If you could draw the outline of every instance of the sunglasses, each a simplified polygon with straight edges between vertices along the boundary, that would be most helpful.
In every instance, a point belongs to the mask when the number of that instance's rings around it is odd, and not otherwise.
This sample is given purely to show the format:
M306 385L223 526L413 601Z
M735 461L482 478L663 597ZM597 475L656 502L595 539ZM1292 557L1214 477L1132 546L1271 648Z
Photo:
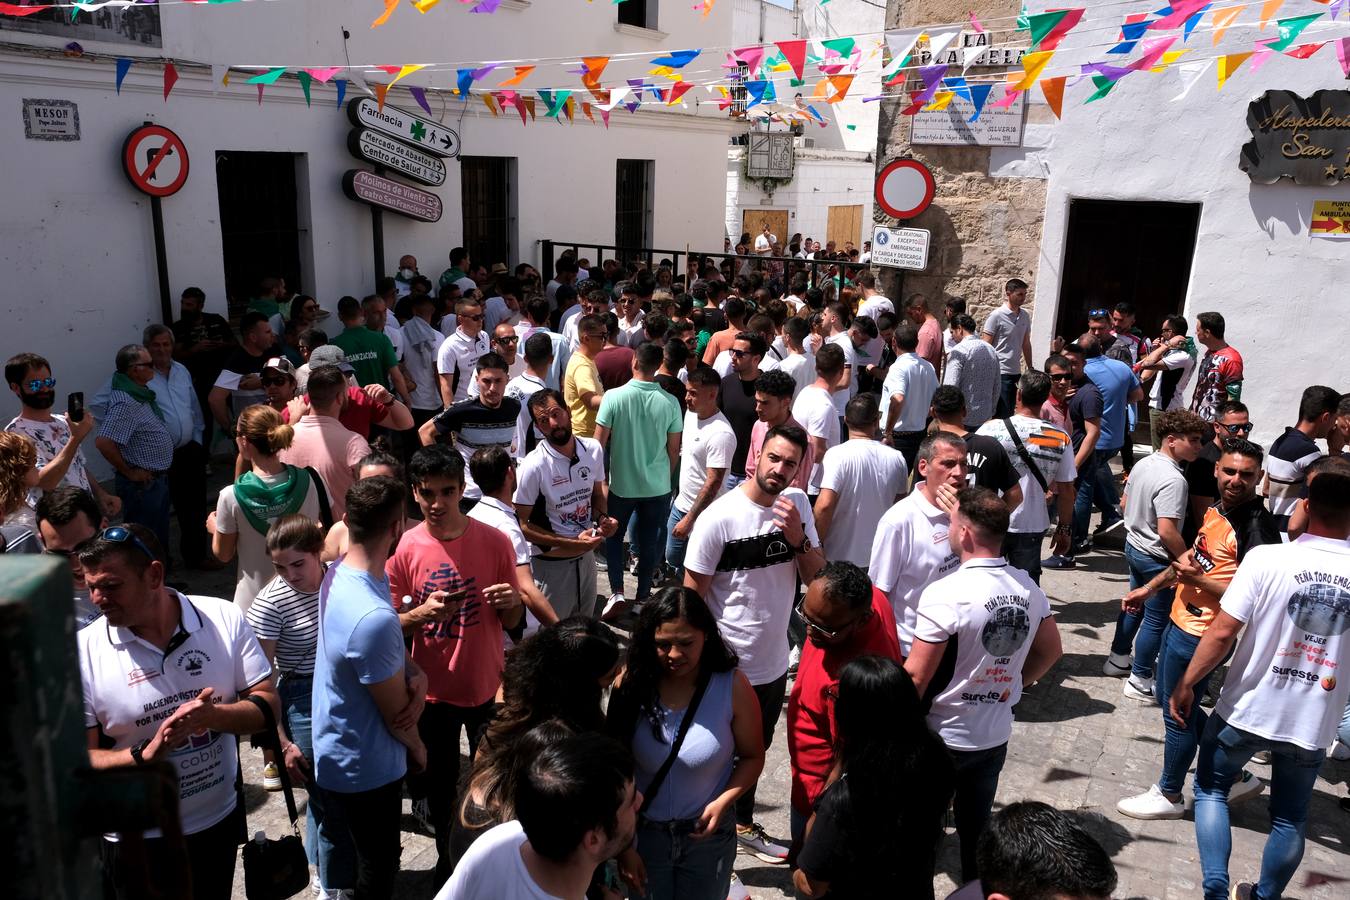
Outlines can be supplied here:
M52 376L45 379L32 379L25 383L30 393L35 393L45 389L48 390L55 388L56 381Z
M1109 315L1109 311L1104 308L1100 308L1087 311L1090 317L1107 316Z
M1246 434L1251 432L1254 428L1254 423L1247 423L1228 424L1216 423L1226 429L1230 435L1236 435L1240 433Z
M870 609L837 630L827 629L811 620L804 612L804 599L794 607L794 613L803 623L809 631L813 632L828 640L832 640L844 634L853 628L867 621L872 614Z
M1066 374L1053 374L1048 377L1054 382L1064 381L1070 381L1073 375L1065 373Z
M120 525L107 528L98 534L96 539L116 543L130 543L151 561L157 561L158 557L128 528Z
M512 336L508 337L499 337L495 338L495 342L501 344L516 344L519 340L519 336Z
M483 321L483 315L476 315L464 314L457 317L461 319L469 321Z
M282 377L270 377L262 379L262 384L265 386L284 386L289 383L289 379Z

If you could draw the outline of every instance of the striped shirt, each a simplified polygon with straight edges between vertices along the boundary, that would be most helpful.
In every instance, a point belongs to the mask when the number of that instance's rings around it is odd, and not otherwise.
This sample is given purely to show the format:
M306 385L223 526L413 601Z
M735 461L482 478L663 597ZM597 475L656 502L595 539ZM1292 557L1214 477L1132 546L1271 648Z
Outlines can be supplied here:
M301 593L279 576L275 576L259 593L246 614L246 619L259 640L276 640L275 665L281 673L292 675L313 676L319 625L319 592Z
M487 407L477 396L451 405L433 419L435 430L440 437L453 436L454 445L465 461L465 498L478 499L483 495L469 474L469 463L474 452L483 448L502 447L511 452L516 433L517 423L521 408L521 401L505 396L497 407Z
M1307 469L1323 455L1318 445L1304 433L1293 427L1286 427L1285 432L1272 443L1264 461L1264 467L1268 482L1267 494L1271 513L1275 516L1281 531L1287 530L1289 518L1300 499L1306 495Z

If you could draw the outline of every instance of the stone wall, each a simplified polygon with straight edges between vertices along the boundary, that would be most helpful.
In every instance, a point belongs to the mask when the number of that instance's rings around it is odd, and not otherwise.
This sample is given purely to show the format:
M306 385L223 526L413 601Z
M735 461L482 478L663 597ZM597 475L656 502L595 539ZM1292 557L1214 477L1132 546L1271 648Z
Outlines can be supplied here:
M908 89L902 96L888 96L880 102L877 170L894 159L909 156L926 164L935 175L936 195L931 207L915 218L900 224L877 206L874 211L874 223L929 229L932 233L928 268L922 272L879 269L881 279L890 297L920 292L928 298L931 311L942 318L942 301L949 296L963 297L978 323L1003 301L1003 285L1010 277L1019 277L1031 284L1030 301L1034 304L1046 190L1044 177L1004 177L990 174L1002 170L1011 152L1005 147L910 145L910 117L898 115L909 103ZM888 0L886 28L967 21L971 11L985 23L999 22L1000 27L987 26L995 46L1026 45L1026 35L1011 32L1011 17L1019 13L1017 0ZM1026 134L1033 133L1032 124L1054 116L1044 104L1028 104ZM993 69L970 69L969 75L1002 71ZM918 88L922 84L916 73L907 88ZM1035 151L1018 150L1010 155L1021 157Z

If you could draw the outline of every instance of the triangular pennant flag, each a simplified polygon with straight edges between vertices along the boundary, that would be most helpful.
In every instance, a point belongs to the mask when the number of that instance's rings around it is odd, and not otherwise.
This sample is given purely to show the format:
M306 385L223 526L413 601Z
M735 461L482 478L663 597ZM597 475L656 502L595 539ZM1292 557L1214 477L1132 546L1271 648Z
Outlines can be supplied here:
M265 89L265 83L256 83L257 93L257 101L258 105L261 105L264 91Z
M493 116L496 117L500 114L495 98L490 92L484 92L481 97L485 105Z
M347 83L347 79L338 79L334 82L336 87L337 92L336 107L341 108L343 103L346 91Z
M481 0L474 8L470 10L471 14L490 14L495 13L501 4L502 0Z
M1036 82L1047 65L1054 52L1053 50L1045 50L1025 53L1022 60L1024 76L1012 86L1009 90L1019 92L1027 90Z
M582 101L582 111L586 118L594 124L593 108L591 103Z
M852 54L857 40L853 37L848 37L841 37L820 41L820 45L827 50L834 50L840 57L847 58Z
M308 68L304 70L320 83L326 83L337 73L341 71L342 67L329 67L325 68Z
M1084 103L1090 103L1107 96L1115 87L1119 83L1119 79L1102 76L1094 76L1092 80L1097 89Z
M1150 68L1149 72L1159 73L1163 72L1173 63L1190 52L1189 50L1168 50L1163 54L1159 63Z
M1041 80L1039 86L1048 105L1058 119L1062 119L1062 111L1063 97L1066 80L1065 75Z
M1308 59L1324 46L1328 42L1314 42L1300 45L1286 52L1285 55L1296 59Z
M1194 86L1213 63L1214 58L1210 58L1183 63L1178 66L1182 87L1181 92L1170 101L1177 102L1183 100Z
M989 105L995 108L1009 108L1023 92L1015 89L1010 86L1005 89L1004 95Z
M428 115L432 115L432 111L427 100L424 88L417 86L409 86L408 89L410 94L417 103Z
M1142 71L1152 69L1176 40L1175 36L1167 36L1153 39L1144 43L1144 50L1140 58L1129 64L1127 68L1137 71Z
M933 102L928 105L923 107L924 111L937 111L942 110L949 106L956 96L954 92L944 91L937 94Z
M698 56L702 50L694 49L688 50L678 51L650 60L651 64L660 66L664 66L676 69L681 68L686 65Z
M591 57L583 57L581 61L585 67L585 73L581 77L583 85L594 94L600 87L600 79L610 59L608 56L595 56Z
M752 80L744 83L744 86L751 99L747 105L747 109L764 102L766 93L769 83L767 80ZM824 80L819 84L824 85Z
M1329 19L1333 20L1337 19L1349 0L1332 0L1328 15Z
M1270 50L1268 44L1274 39L1267 39L1264 41L1257 41L1257 48L1253 53L1248 68L1250 72L1255 73L1268 61L1275 55L1274 51Z
M1284 0L1266 0L1262 7L1259 18L1259 28L1263 31L1271 19L1283 4Z
M1091 63L1080 66L1083 75L1095 73L1095 77L1111 81L1116 81L1135 70L1131 67L1118 67L1103 63Z
M885 32L885 41L892 58L884 72L893 72L904 66L908 60L916 44L923 32L922 28L911 28Z
M603 111L607 111L611 110L617 106L630 94L632 89L628 87L619 87L608 90L608 98L596 106Z
M546 112L546 117L556 118L563 109L566 103L572 94L572 90L558 90L551 93L551 97L545 98L546 92L542 91L538 92L541 99L545 99L548 108Z
M274 84L286 71L286 67L278 67L247 79L246 83L267 85Z
M807 45L808 41L804 40L780 41L776 43L784 58L791 67L796 78L800 80L803 76Z
M763 46L747 46L734 51L733 55L738 61L746 66L748 74L753 76L761 66L768 49Z
M1252 51L1229 54L1219 57L1217 70L1218 88L1222 89L1225 83L1248 58L1252 56Z
M1170 9L1163 11L1167 14L1149 23L1149 28L1153 30L1169 30L1181 27L1194 15L1209 4L1209 0L1171 0Z
M960 62L963 73L971 67L987 50L988 46L968 46L960 48Z
M387 74L394 75L400 71L401 66L397 65L375 65L373 68L383 71Z
M494 62L473 70L473 78L475 82L479 81L498 67ZM478 10L472 10L475 12Z
M51 8L50 5L32 5L28 6L8 3L0 3L0 14L18 17L24 17L46 11Z
M385 4L385 10L379 17L372 22L370 27L373 29L384 25L397 7L401 0L384 0Z
M1231 8L1216 10L1212 17L1213 38L1212 42L1213 46L1217 46L1228 28L1233 24L1236 19L1245 9L1247 5L1243 4Z
M378 83L374 85L374 92L377 98L378 110L382 111L385 104L389 85Z
M302 71L297 74L297 79L300 83L307 107L311 107L311 87L312 77L308 72Z
M958 38L961 32L960 27L956 27L928 33L928 40L932 61L936 63L939 57L945 52L952 42Z
M1084 11L1081 7L1038 14L1029 16L1032 50L1054 50L1066 34L1081 21Z
M1314 21L1322 16L1321 12L1307 15L1282 19L1277 22L1280 38L1269 45L1272 50L1282 52L1286 50L1306 27Z
M178 74L174 65L172 62L166 62L163 74L163 97L166 102L178 78Z
M611 110L607 109L601 109L601 116L605 126L607 130L609 126Z
M534 98L528 97L521 98L532 121L536 119L536 106Z
M523 125L524 127L527 123L527 117L530 112L527 107L523 97L515 104Z
M846 75L840 75L830 76L828 80L835 93L827 99L826 103L835 103L844 99L848 92L856 76L851 74Z
M1128 22L1121 25L1122 42L1107 51L1108 54L1127 54L1131 52L1149 26L1148 21L1141 21Z
M440 0L413 0L413 4L419 13L425 13L438 4Z
M953 92L958 96L973 104L974 100L969 85L965 78L959 77L949 77L943 79L943 88Z
M514 66L514 75L507 79L497 85L499 87L508 87L518 85L535 69L534 65Z
M116 60L115 84L116 93L120 94L120 89L127 73L134 61L130 58L123 57ZM24 8L40 11L46 7L26 7Z
M426 67L425 64L410 64L399 67L397 74L389 84L391 87L404 77Z
M563 110L570 124L574 119L575 98L569 95L566 99L563 105Z
M667 105L672 105L679 101L694 85L694 81L681 81L673 83L670 87L668 92ZM772 82L768 82L770 91L772 91Z
M1188 41L1190 36L1212 4L1207 4L1186 20L1184 25L1183 36L1183 42Z
M969 17L972 29L976 32L980 34L984 33L984 29L981 25L974 12L970 12Z
M457 83L456 92L466 100L473 83L473 70L468 68L462 68L457 70Z
M1336 43L1336 55L1345 76L1350 79L1350 37L1339 39Z
M218 92L220 86L229 84L229 76L230 66L225 64L211 64L211 74L212 88L213 92Z
M992 90L994 85L988 82L969 85L970 96L970 100L975 110L974 115L967 121L974 122L978 120Z
M941 84L941 80L950 67L946 65L935 65L920 68L919 72L925 86L923 91L914 98L915 102L928 103L932 100Z

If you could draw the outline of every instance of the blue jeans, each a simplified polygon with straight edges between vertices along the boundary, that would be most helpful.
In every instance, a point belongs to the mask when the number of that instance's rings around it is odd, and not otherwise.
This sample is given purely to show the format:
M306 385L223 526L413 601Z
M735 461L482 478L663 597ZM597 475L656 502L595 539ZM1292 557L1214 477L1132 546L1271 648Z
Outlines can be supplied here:
M676 570L678 574L682 571L687 547L687 540L675 536L675 525L684 517L685 513L672 504L670 512L666 525L666 536L664 553L666 563Z
M1194 699L1186 727L1178 725L1169 714L1169 699L1176 685L1184 675L1201 639L1168 622L1163 634L1157 664L1155 696L1161 708L1165 727L1164 761L1162 774L1158 782L1159 789L1170 796L1182 792L1188 770L1195 758L1199 741L1208 720L1208 714L1198 701L1205 693L1213 671L1205 673L1193 687Z
M639 567L636 600L644 600L649 595L653 576L661 556L660 531L668 511L669 494L646 498L626 498L611 492L608 503L608 514L617 520L618 524L615 534L606 540L607 573L612 594L623 594L624 557L623 536L632 517L636 513L635 531Z
M115 477L115 492L122 501L122 514L125 522L142 525L152 531L160 544L167 563L170 547L169 542L171 498L167 474L159 475L144 483L132 481L119 473Z
M995 415L1000 418L1011 416L1015 409L1015 402L1017 386L1021 374L1010 374L1002 373L1000 377L1000 390Z
M318 868L321 885L331 889L355 887L356 872L350 834L345 826L334 828L328 821L332 815L323 790L310 780L305 786L308 791L306 853L310 863ZM284 719L284 728L289 739L297 745L312 767L313 753L311 719L312 676L282 673L277 682ZM278 759L277 764L282 765L283 761Z
M1113 654L1126 655L1134 651L1132 674L1141 679L1153 677L1163 631L1169 620L1175 589L1171 587L1159 591L1146 600L1140 614L1120 612L1111 648ZM1145 585L1171 564L1136 549L1127 542L1125 554L1129 569L1129 583L1132 590Z
M1094 502L1102 511L1104 524L1119 518L1119 499L1108 463L1120 450L1095 450L1078 474L1076 481L1077 489L1073 511L1072 538L1076 545L1087 538L1092 508Z
M1007 743L996 747L978 751L950 750L956 772L956 787L953 803L956 828L959 839L963 883L978 878L976 851L978 841L990 818L1000 776L1006 757Z
M691 835L693 820L660 823L642 820L637 833L637 848L646 868L647 879L646 894L638 895L647 900L723 900L727 897L736 847L734 816L727 814L713 833L700 838Z
M1042 571L1041 550L1044 535L1042 532L1022 533L1009 531L1005 535L1002 548L1003 553L1009 564L1026 572L1036 584L1039 584ZM1029 502L1036 502L1036 498L1030 498Z
M1231 848L1228 800L1229 789L1253 754L1262 749L1271 751L1270 810L1271 828L1263 854L1260 877L1252 898L1277 900L1296 871L1303 854L1308 805L1324 755L1324 750L1309 750L1287 742L1272 741L1228 725L1218 714L1210 716L1200 744L1195 781L1195 824L1206 900L1223 900L1229 896L1228 864Z

